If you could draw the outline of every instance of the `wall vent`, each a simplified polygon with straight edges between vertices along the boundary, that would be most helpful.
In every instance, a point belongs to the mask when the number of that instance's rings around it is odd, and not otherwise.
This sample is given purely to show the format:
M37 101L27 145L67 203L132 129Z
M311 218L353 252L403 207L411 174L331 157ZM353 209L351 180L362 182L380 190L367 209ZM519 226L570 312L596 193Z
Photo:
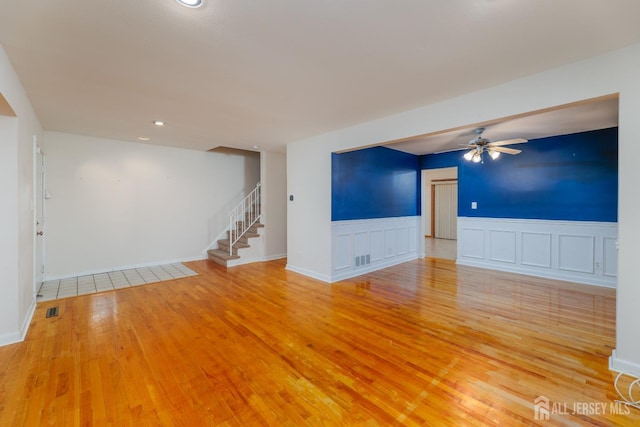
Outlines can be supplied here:
M354 259L355 267L361 267L370 264L370 256L368 253L367 255L363 255L357 256Z

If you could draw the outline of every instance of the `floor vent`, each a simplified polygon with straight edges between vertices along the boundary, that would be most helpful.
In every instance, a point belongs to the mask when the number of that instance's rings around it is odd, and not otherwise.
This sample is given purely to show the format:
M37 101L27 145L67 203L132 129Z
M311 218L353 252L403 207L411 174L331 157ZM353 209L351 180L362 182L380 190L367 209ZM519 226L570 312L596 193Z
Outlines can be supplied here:
M58 307L56 306L57 307L52 307L46 310L46 318L57 316L58 316Z

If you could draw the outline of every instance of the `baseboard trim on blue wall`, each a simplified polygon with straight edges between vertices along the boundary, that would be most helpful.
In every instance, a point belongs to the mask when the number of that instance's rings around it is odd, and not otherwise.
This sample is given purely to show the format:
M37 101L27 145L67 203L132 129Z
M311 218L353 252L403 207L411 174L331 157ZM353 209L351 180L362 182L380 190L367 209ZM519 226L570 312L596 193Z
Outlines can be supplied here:
M518 267L512 267L496 264L490 264L480 261L475 261L467 259L457 259L455 264L459 265L480 268L507 272L525 275L534 277L538 277L569 282L610 288L616 289L616 285L609 282L600 281L596 278L578 278L574 275L549 272Z
M458 217L458 243L457 260L458 264L585 284L615 288L617 284L617 251L618 227L616 223L596 222L507 219Z
M402 256L393 258L388 261L384 261L359 268L359 269L350 270L335 274L331 278L331 284L339 281L348 279L386 268L421 258L419 254L415 252Z

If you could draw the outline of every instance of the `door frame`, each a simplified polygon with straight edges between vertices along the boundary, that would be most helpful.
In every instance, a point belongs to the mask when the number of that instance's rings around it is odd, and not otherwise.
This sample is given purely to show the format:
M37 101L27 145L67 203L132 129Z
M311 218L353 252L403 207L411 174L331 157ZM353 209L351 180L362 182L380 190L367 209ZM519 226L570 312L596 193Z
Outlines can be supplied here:
M46 280L45 265L45 240L46 236L45 229L45 220L46 176L45 167L46 163L44 151L39 147L37 136L33 134L33 228L34 232L33 239L33 286L34 298L37 298L37 294L42 284Z

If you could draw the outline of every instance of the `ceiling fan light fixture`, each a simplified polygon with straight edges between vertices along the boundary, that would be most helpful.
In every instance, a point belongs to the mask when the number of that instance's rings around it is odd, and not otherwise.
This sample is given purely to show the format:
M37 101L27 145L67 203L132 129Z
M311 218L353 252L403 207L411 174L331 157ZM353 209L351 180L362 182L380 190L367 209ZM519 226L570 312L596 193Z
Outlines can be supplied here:
M466 152L463 157L464 157L465 160L470 161L471 161L474 155L475 151L473 150Z
M492 159L495 160L499 157L500 157L500 152L491 150L489 150L489 154Z
M473 155L472 160L475 163L479 163L482 159L481 152L477 152Z
M197 8L203 5L203 0L177 0L178 3L184 6L192 8Z

